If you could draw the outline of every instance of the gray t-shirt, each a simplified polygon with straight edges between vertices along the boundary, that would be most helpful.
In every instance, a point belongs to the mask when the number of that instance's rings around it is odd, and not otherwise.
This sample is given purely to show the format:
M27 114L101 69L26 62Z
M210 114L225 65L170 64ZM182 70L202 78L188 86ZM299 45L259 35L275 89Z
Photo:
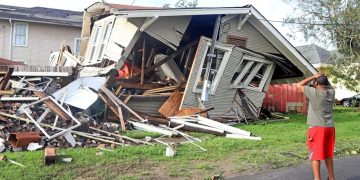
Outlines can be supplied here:
M306 86L304 88L304 95L309 99L309 103L307 121L307 125L311 126L334 127L333 112L333 108L335 96L335 90L330 86L325 90L320 90L312 87Z

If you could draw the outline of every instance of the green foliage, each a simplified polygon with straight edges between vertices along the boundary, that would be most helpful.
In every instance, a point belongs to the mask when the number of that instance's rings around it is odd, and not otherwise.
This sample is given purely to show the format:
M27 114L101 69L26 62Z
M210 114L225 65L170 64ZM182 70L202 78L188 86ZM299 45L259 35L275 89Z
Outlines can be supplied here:
M310 39L337 47L339 53L331 59L335 65L330 68L330 71L333 79L351 90L360 92L360 27L360 0L283 0L286 2L294 6L294 13L285 19L285 21L288 25L297 29L304 34L305 39L309 40Z

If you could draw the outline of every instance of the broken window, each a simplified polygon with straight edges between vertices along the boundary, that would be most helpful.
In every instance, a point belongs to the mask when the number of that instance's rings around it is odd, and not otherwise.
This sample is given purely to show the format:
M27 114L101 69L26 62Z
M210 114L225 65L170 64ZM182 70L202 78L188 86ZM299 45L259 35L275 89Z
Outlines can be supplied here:
M236 72L233 77L232 86L236 88L244 88L252 90L261 91L262 91L266 82L267 81L270 74L274 67L273 63L270 61L263 59L246 55L244 55L243 59L242 59Z
M210 66L208 79L210 82L210 94L214 94L219 83L221 77L226 65L231 53L231 48L227 47L223 47L219 45L216 45L215 48L214 55L215 55L211 62L210 61ZM208 60L207 56L209 52L210 48L210 43L208 43L206 49L206 53L204 53L198 73L195 85L194 84L193 92L197 93L201 93L204 83L206 75L207 60Z

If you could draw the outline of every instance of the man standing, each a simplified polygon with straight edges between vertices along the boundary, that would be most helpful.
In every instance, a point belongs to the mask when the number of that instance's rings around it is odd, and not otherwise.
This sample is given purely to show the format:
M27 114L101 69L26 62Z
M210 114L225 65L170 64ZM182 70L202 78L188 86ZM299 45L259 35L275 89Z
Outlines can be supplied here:
M334 154L335 134L335 130L333 116L333 107L334 103L335 91L332 87L326 76L322 74L318 73L308 78L303 80L297 84L297 88L309 99L309 105L307 119L307 123L309 126L307 137L308 153L311 163L315 180L320 180L320 168L321 160L325 160L325 162L328 173L329 180L334 180L334 175L333 158ZM305 86L311 81L313 81L313 87Z

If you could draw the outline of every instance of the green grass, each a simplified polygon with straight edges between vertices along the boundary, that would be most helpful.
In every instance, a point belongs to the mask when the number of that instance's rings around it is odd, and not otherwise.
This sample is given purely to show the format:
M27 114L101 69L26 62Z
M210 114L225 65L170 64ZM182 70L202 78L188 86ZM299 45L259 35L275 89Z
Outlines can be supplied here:
M307 129L305 115L288 115L291 119L274 122L264 122L238 126L239 128L250 131L257 135L262 137L262 141L232 139L199 133L190 134L205 140L198 144L207 149L206 153L193 145L185 144L177 148L178 155L172 158L165 157L165 147L161 145L149 146L118 147L112 152L104 151L103 156L95 156L101 150L93 148L58 149L58 160L55 165L43 166L43 151L29 152L4 153L11 159L25 165L26 169L9 163L0 162L0 179L89 179L138 179L144 177L150 178L187 179L205 179L217 175L225 176L270 169L298 165L305 162L307 158L307 152L305 142L305 136ZM336 156L343 156L360 151L360 112L353 109L337 108L335 112L336 136ZM159 136L156 134L135 131L125 134L135 138L142 138L146 136ZM74 160L70 163L60 162L62 157L70 157Z

